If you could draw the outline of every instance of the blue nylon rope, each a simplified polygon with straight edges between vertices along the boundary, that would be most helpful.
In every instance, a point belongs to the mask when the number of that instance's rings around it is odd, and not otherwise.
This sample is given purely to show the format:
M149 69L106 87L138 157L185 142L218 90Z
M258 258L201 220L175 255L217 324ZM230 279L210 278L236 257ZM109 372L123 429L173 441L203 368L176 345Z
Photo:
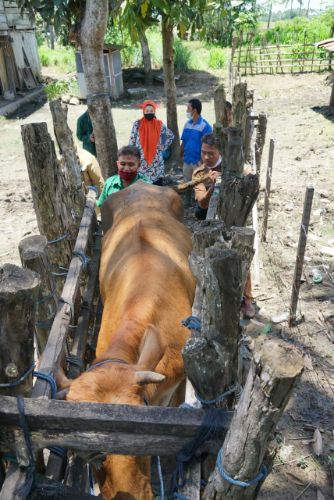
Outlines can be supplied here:
M191 330L195 330L196 331L201 332L201 321L198 317L194 316L190 316L181 321L181 324Z
M263 481L267 477L268 471L264 464L261 465L260 471L254 479L247 481L243 481L237 480L228 475L225 470L223 466L222 459L223 455L222 454L222 448L218 454L216 463L217 469L222 478L230 484L241 487L245 488L250 486L254 486Z
M70 234L66 233L65 234L55 239L51 240L47 242L47 245L51 245L62 241L68 237L69 235Z
M53 376L43 372L37 371L33 371L33 376L39 379L43 380L48 383L49 383L51 391L51 399L55 399L56 397L57 390L57 386Z
M217 397L217 398L210 400L206 400L202 399L196 392L195 395L196 399L204 406L208 405L212 405L222 401L223 400L229 395L235 392L238 388L237 386L233 386L222 394Z
M33 370L35 366L35 363L33 363L33 365L29 368L18 378L13 381L5 383L0 383L0 388L8 388L15 387L25 381L26 379L30 374Z

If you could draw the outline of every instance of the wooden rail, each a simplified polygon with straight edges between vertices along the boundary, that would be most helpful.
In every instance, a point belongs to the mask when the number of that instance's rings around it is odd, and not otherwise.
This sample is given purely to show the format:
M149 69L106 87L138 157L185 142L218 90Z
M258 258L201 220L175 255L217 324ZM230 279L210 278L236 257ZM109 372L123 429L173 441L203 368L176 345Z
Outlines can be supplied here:
M61 401L53 400L38 400L28 397L25 401L25 412L32 442L35 450L50 446L59 446L79 451L109 453L139 455L174 455L194 436L201 426L206 412L201 409L188 409L146 406L118 405ZM0 451L7 451L10 447L9 429L16 429L19 425L19 417L16 398L9 396L0 396ZM233 412L222 413L220 435L222 440L232 418ZM209 445L206 450L213 447Z

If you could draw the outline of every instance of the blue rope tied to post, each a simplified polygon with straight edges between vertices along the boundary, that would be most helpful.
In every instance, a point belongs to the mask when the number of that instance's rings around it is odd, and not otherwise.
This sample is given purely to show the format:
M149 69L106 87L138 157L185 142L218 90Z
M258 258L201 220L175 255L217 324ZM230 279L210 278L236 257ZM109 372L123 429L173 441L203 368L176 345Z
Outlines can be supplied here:
M47 244L47 245L51 245L62 241L68 237L69 235L70 234L66 233L65 234L53 240L48 241Z
M66 357L66 360L68 363L78 367L81 368L83 364L82 360L77 356L72 354L68 354Z
M164 486L162 470L161 465L160 456L157 456L157 468L159 480L160 486L160 500L164 500L165 496L164 495Z
M91 189L95 191L98 196L98 188L96 186L90 185L89 184L88 189Z
M53 376L43 372L37 371L33 371L33 376L46 382L50 385L51 393L51 399L55 399L56 397L57 391L57 387L56 382L53 377Z
M201 321L198 317L194 316L190 316L185 319L181 321L181 324L191 330L195 330L196 331L201 332Z
M84 252L78 251L73 251L73 256L79 257L83 265L84 269L85 269L90 261L90 258L83 253Z
M15 387L25 381L28 376L32 373L35 366L35 363L33 363L33 365L26 370L21 376L14 380L10 382L4 383L0 383L0 388L10 388Z
M229 395L237 391L238 387L239 386L235 385L227 390L216 398L211 400L206 400L202 399L196 392L195 395L196 399L204 406L207 406L215 404L222 401Z
M257 485L259 483L264 481L268 474L267 468L263 463L261 466L260 471L254 479L247 481L243 481L237 480L228 475L225 470L223 466L222 459L222 448L218 454L216 463L217 469L222 478L230 484L244 488Z

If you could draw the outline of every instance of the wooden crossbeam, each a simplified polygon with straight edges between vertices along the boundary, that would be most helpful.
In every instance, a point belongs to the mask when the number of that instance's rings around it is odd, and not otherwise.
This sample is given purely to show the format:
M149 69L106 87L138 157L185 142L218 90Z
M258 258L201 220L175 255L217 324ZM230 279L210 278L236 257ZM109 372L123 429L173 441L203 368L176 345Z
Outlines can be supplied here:
M35 450L50 446L58 446L88 453L107 453L141 455L174 455L194 436L201 426L206 412L200 409L191 409L86 403L38 399L25 399L25 412L32 442ZM19 417L16 398L8 396L0 396L0 451L8 451L10 443L9 430L19 427ZM217 433L223 439L232 417L233 412L227 412L222 415L220 432ZM211 444L204 449L211 448Z

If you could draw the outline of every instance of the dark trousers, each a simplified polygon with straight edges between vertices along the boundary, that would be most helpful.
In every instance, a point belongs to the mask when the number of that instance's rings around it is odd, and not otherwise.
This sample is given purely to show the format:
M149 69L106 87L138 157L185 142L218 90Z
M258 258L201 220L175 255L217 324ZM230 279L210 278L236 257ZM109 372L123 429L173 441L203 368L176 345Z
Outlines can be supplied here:
M204 209L201 207L200 207L198 203L197 203L195 207L195 217L199 220L204 220L206 219L207 211L209 209Z

